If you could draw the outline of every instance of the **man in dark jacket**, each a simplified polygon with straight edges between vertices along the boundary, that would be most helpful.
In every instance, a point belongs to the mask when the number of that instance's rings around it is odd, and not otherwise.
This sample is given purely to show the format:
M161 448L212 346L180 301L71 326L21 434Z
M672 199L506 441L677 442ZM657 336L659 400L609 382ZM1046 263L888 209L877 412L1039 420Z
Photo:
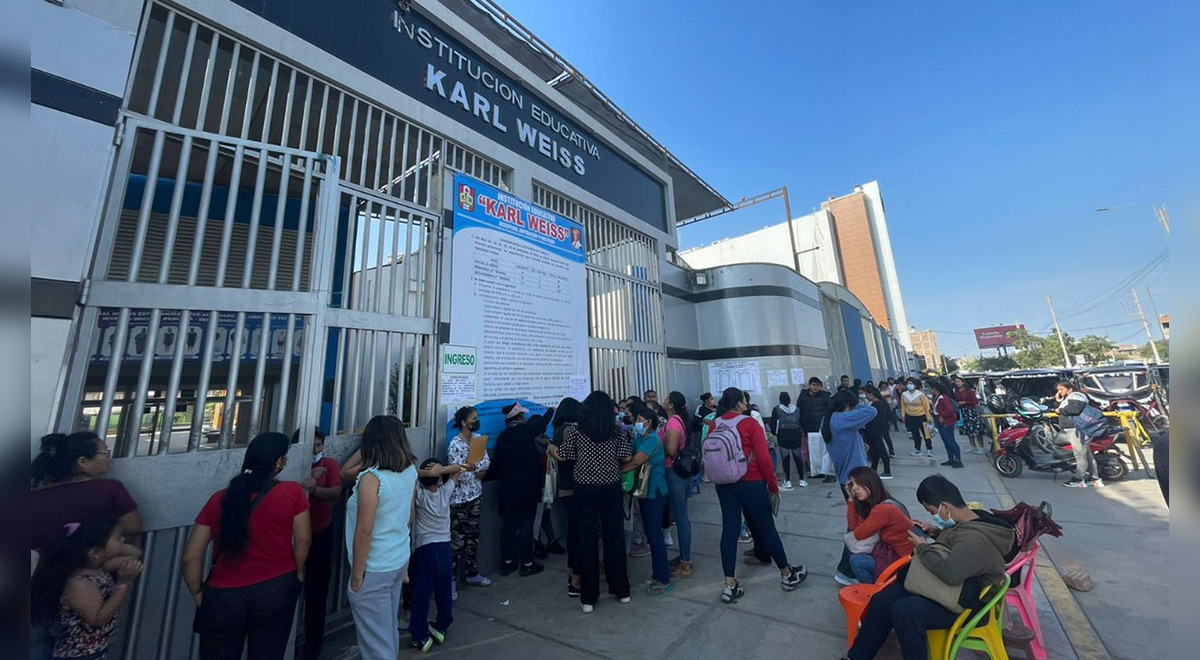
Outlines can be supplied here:
M541 500L545 474L536 438L545 432L556 409L551 408L541 415L535 415L526 420L529 411L518 402L501 408L506 420L506 427L497 438L494 454L485 480L498 480L498 508L502 518L500 575L508 575L519 568L521 577L542 572L544 566L533 561L533 526L537 508Z
M809 438L809 465L814 478L823 477L820 473L823 444L820 434L821 425L831 405L831 394L823 389L823 382L815 376L809 379L807 389L801 391L797 397L796 404L799 413L802 432ZM814 454L814 437L818 451ZM825 477L826 482L834 481L829 477Z
M1069 381L1060 381L1056 386L1057 412L1059 416L1059 426L1070 441L1076 464L1075 477L1063 484L1067 487L1083 488L1092 487L1103 487L1103 483L1099 476L1098 468L1094 456L1090 450L1088 439L1082 436L1076 428L1076 419L1083 411L1089 402L1085 394L1077 391L1073 383Z

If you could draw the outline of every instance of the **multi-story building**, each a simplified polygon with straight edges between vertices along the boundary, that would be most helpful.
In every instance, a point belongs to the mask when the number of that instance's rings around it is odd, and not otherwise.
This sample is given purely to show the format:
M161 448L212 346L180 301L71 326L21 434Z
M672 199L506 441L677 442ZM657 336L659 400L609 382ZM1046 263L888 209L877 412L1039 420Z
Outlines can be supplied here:
M943 371L944 367L938 343L936 331L932 330L918 331L914 328L910 328L909 333L913 346L913 352L920 356L924 360L925 368Z
M873 181L854 188L851 193L829 199L814 213L705 246L685 251L682 255L692 267L706 268L737 263L773 263L795 268L808 279L818 282L832 282L843 286L856 296L879 324L896 336L902 345L911 350L912 343L908 335L908 325L878 182Z

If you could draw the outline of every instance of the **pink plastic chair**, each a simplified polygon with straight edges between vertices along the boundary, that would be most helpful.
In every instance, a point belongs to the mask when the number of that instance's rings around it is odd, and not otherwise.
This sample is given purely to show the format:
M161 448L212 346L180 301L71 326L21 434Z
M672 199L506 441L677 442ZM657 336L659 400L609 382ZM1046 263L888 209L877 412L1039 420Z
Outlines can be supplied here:
M1032 594L1036 557L1041 545L1035 541L1028 551L1020 553L1008 566L1005 572L1011 577L1027 567L1022 576L1020 585L1007 591L1005 602L1014 606L1024 624L1033 634L1033 639L1029 642L1035 660L1043 660L1047 657L1043 641L1043 634Z

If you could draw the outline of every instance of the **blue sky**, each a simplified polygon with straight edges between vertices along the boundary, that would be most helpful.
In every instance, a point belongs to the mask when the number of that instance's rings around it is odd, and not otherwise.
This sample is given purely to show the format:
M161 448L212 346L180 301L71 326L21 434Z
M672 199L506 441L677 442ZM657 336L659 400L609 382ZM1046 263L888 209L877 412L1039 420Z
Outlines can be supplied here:
M794 214L798 216L868 180L880 182L910 324L938 330L943 352L953 355L976 353L971 328L1020 320L1035 332L1051 323L1044 295L1054 294L1064 325L1073 334L1107 333L1115 340L1145 342L1127 293L1104 300L1117 284L1153 259L1168 243L1149 206L1097 215L1096 206L1163 202L1178 220L1187 201L1176 195L1186 152L1196 141L1175 131L1170 121L1185 118L1179 108L1197 108L1200 95L1171 79L1171 68L1191 46L1181 13L1196 10L1157 2L1032 2L1008 3L785 2L501 0L507 10L562 54L679 158L731 200L788 184ZM782 220L782 206L765 205L681 230L682 247L694 247ZM1170 310L1166 265L1137 281L1149 314L1146 288L1162 313Z

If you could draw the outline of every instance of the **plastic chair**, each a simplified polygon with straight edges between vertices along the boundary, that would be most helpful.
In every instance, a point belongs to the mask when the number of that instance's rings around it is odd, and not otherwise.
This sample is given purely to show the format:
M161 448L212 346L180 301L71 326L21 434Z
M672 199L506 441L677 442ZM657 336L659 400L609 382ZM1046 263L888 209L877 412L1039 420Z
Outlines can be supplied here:
M861 619L867 608L871 597L892 583L895 579L896 572L911 560L911 556L905 556L895 561L881 572L873 584L860 584L843 587L839 592L839 601L845 613L847 629L847 647L852 646L858 632Z
M1043 635L1032 591L1036 557L1041 545L1034 540L1030 549L1018 555L1009 565L1006 570L1010 578L1024 569L1021 584L1006 593L1005 603L1013 606L1017 611L1023 624L1034 634L1029 646L1035 660L1045 660L1047 656L1043 641Z
M952 660L961 648L984 652L993 660L1008 660L1009 656L1004 645L1002 633L1005 594L1010 583L1010 576L1006 573L1000 586L988 588L982 596L989 600L978 611L966 610L961 614L949 630L928 630L927 635L930 660ZM987 623L979 624L983 617L990 613Z

